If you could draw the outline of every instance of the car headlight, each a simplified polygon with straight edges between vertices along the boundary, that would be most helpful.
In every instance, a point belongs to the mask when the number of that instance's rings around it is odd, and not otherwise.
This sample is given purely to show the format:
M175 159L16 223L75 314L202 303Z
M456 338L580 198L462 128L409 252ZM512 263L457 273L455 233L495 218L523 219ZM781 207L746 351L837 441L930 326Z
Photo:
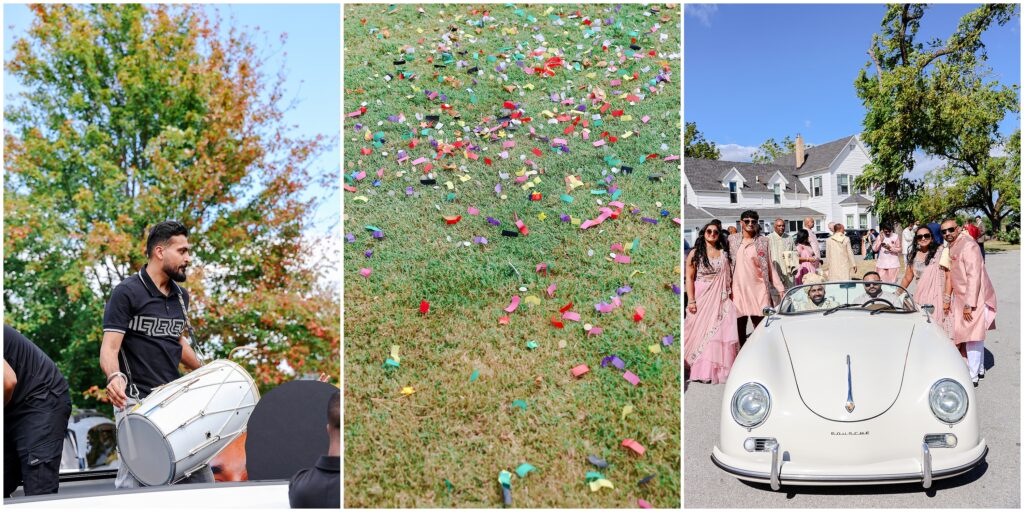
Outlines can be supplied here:
M929 396L929 402L933 413L939 420L951 424L959 422L964 416L968 409L968 397L965 389L957 382L948 378L937 381L931 388Z
M769 393L763 385L753 382L749 382L739 387L732 397L731 410L733 418L738 424L746 428L753 428L764 422L769 412L771 403Z

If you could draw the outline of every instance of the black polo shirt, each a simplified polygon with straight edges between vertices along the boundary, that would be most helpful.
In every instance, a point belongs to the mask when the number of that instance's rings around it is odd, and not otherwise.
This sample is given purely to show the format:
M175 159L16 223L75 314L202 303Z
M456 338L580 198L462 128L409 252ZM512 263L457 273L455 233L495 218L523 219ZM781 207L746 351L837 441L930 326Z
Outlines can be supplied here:
M289 485L289 502L291 508L325 508L340 509L340 456L324 456L319 457L315 467L300 470L292 478Z
M178 369L182 353L180 338L185 330L185 314L177 297L180 292L187 308L189 301L188 293L172 281L170 295L164 295L148 275L144 266L139 272L125 279L115 287L105 308L103 323L104 332L110 331L125 333L118 359L121 372L127 374L138 388L142 397L146 396L156 387L172 381L180 377Z
M55 363L37 346L15 329L5 324L3 333L4 359L14 371L17 381L10 403L5 408L5 413L16 410L24 403L30 399L37 399L44 398L49 394L60 396L68 392L68 385Z

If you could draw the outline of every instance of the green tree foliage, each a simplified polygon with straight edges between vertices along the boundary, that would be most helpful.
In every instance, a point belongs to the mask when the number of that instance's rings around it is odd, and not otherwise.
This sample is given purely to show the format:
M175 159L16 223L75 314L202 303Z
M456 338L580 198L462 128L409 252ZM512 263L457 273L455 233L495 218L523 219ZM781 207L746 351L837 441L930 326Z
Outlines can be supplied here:
M688 158L697 158L713 160L718 160L720 157L720 153L714 142L706 140L703 134L698 130L695 122L686 122L684 133L684 156Z
M303 237L312 203L301 199L303 190L325 176L310 169L310 160L330 143L326 137L293 138L283 121L281 72L268 78L263 59L246 33L222 27L198 6L76 5L49 4L33 6L35 17L25 36L16 40L6 69L27 88L5 112L4 297L6 321L25 333L55 359L71 385L76 406L95 406L105 380L97 366L103 309L112 287L143 265L146 229L161 220L178 219L189 227L196 257L187 285L193 297L192 320L203 348L222 357L234 346L251 345L258 347L245 363L264 389L287 378L279 367L283 360L299 372L339 374L339 310L336 290L321 286L318 271L307 264L310 247Z
M795 152L795 140L788 135L783 138L781 142L777 142L774 138L770 138L760 145L752 158L752 162L767 164L773 163L775 159L783 155ZM814 146L805 143L805 150Z
M872 161L858 181L858 187L879 186L875 201L875 212L883 218L904 222L911 221L915 201L914 183L903 176L913 168L915 151L920 149L932 154L946 157L962 173L976 177L984 175L990 153L999 140L997 124L1009 112L1016 111L1016 87L1005 86L995 81L984 82L987 71L983 64L986 58L981 36L993 23L1003 25L1017 13L1015 4L985 4L964 16L953 34L944 41L917 42L916 37L926 7L919 4L889 5L882 22L882 32L874 35L868 54L870 59L855 81L856 92L866 108L862 138L872 153ZM973 198L976 207L994 212L993 199L983 200L982 193ZM998 225L998 219L990 215L993 225Z

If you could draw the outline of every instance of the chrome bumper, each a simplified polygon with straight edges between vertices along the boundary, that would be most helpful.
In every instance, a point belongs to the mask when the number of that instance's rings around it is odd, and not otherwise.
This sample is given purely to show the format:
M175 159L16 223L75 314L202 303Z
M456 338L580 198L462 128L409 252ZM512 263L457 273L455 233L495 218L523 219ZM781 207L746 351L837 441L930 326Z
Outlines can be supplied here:
M769 472L754 471L733 467L723 463L712 453L711 459L713 463L724 471L742 479L758 481L769 484L772 490L779 491L784 478L789 485L838 485L862 483L884 483L921 482L924 489L930 489L934 480L959 475L972 469L983 461L988 451L987 445L977 458L963 465L937 471L933 471L931 451L927 444L922 443L921 460L921 471L917 473L889 474L865 476L861 475L820 475L816 476L790 475L784 477L781 473L783 463L780 459L780 448L778 443L771 448L771 467Z

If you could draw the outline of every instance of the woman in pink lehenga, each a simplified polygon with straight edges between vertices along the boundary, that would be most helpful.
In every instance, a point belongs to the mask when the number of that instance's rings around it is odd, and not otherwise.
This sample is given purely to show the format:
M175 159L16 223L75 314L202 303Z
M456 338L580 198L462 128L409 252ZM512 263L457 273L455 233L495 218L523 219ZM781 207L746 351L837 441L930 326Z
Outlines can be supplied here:
M731 289L731 270L727 246L722 239L720 226L710 222L701 230L702 240L697 241L686 262L686 291L689 298L684 331L684 360L690 368L690 380L708 382L712 384L725 383L737 353L739 342L736 317L736 310L730 297Z
M914 246L908 256L910 263L907 268L900 286L907 288L916 277L917 285L913 300L919 305L930 304L936 307L932 316L933 321L952 339L952 318L948 313L949 302L947 298L951 294L952 286L951 276L948 270L940 265L941 253L945 249L934 240L930 229L926 226L922 226L915 232Z

